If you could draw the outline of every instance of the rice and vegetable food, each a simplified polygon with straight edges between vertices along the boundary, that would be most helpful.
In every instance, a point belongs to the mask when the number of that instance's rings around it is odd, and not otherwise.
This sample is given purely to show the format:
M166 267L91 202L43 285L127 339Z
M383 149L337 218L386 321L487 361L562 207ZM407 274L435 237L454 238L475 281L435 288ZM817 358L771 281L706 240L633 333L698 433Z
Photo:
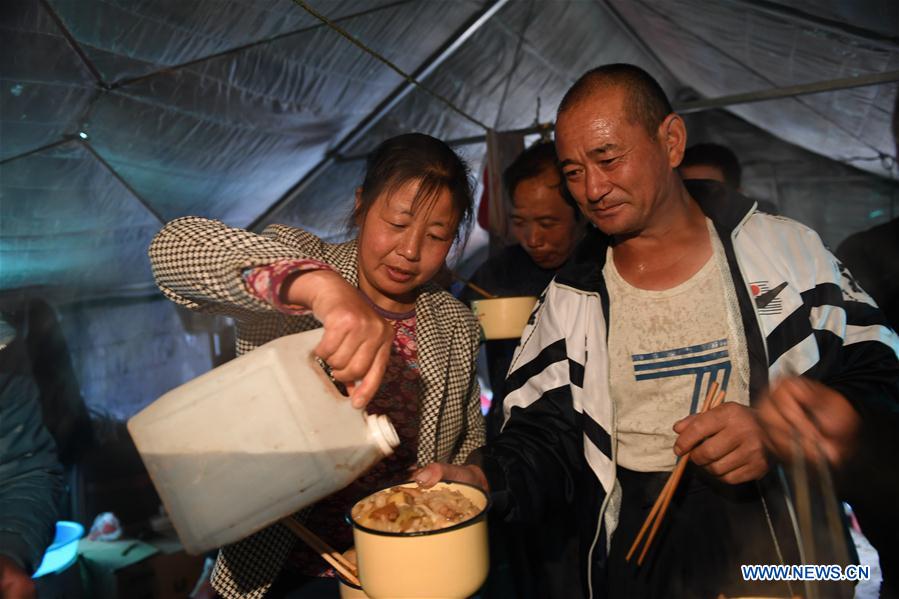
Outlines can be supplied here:
M380 531L398 533L405 533L437 530L449 527L469 519L479 514L481 510L459 491L446 488L437 488L424 490L413 487L397 486L376 493L358 502L351 510L352 519L361 526Z

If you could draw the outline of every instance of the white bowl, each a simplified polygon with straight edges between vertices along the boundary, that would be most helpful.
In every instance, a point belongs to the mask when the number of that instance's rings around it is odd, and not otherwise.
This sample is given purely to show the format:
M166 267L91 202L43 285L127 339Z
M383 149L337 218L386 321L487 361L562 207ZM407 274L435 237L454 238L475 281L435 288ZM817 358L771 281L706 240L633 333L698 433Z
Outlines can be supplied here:
M471 303L472 309L481 326L484 339L490 340L501 339L516 339L520 338L537 300L535 296L522 296L518 297L505 297L490 299L473 300Z

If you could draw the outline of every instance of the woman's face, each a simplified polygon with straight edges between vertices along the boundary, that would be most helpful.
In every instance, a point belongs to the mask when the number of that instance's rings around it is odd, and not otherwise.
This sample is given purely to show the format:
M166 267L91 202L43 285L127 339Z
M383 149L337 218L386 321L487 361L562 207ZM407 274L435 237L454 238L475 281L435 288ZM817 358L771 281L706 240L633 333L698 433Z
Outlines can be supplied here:
M377 306L388 311L401 312L413 309L416 289L431 279L442 266L456 234L458 219L449 191L443 188L434 198L426 199L412 206L420 182L412 179L390 192L385 192L376 198L361 222L358 239L359 247L359 287Z

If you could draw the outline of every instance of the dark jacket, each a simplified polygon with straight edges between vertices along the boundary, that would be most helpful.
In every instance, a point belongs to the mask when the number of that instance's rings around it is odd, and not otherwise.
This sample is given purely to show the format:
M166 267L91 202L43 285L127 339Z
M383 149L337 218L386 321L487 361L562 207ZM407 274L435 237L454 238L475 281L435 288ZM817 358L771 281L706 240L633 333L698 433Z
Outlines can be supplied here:
M541 269L518 243L505 247L500 252L483 263L470 278L471 282L491 293L503 297L530 296L539 296L554 277L558 269ZM486 419L488 441L498 434L504 421L502 402L505 395L504 382L519 340L515 339L485 340L484 347L493 399ZM466 286L460 294L460 300L469 305L471 301L483 298Z
M0 413L0 554L8 556L27 572L32 573L39 565L44 552L53 540L60 496L62 491L62 470L57 460L55 445L52 438L42 422L38 388L33 378L24 342L5 322L0 315Z
M861 453L868 461L851 465L841 476L852 483L841 487L843 497L852 502L862 522L888 521L884 502L899 503L896 491L895 443L899 432L899 340L878 309L811 230L789 219L755 212L753 202L739 196L724 197L721 187L694 184L687 188L711 220L724 248L734 290L729 310L741 324L750 363L749 389L751 402L757 401L771 378L804 374L841 392L862 415L866 429ZM583 241L570 265L556 277L541 300L533 323L526 328L506 383L508 419L500 437L471 457L482 465L490 483L496 514L510 520L538 521L547 510L560 509L569 501L578 503L585 585L591 597L602 597L607 543L617 521L614 410L608 387L607 326L610 302L602 272L609 239L595 230ZM786 503L775 469L758 483L760 499L770 511ZM759 287L778 288L783 281L787 284L776 296L777 304L752 295ZM796 545L796 539L780 538L784 551ZM773 514L776 521L788 520L788 515Z
M837 257L850 269L861 285L875 300L893 327L899 327L899 217L867 230L856 233L846 238L836 250Z

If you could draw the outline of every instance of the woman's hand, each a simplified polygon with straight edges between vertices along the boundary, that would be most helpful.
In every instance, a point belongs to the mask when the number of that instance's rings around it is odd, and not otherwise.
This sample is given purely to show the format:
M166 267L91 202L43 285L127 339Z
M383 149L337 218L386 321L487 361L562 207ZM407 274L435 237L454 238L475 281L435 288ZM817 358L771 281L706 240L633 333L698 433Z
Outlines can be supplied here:
M819 382L801 377L793 377L777 381L759 404L759 416L766 429L769 449L782 460L789 463L794 460L795 444L798 439L806 460L816 462L823 456L832 467L838 468L850 458L855 450L861 425L861 417L843 395Z
M467 483L480 488L489 493L489 485L483 470L475 465L456 465L441 463L433 463L413 473L412 477L421 487L430 488L442 480L446 480Z
M302 305L311 309L314 316L323 324L324 334L314 353L331 367L334 378L346 384L354 407L363 408L374 396L380 384L388 362L394 330L387 321L375 312L358 290L332 270L306 271L285 284L284 298L288 303Z

